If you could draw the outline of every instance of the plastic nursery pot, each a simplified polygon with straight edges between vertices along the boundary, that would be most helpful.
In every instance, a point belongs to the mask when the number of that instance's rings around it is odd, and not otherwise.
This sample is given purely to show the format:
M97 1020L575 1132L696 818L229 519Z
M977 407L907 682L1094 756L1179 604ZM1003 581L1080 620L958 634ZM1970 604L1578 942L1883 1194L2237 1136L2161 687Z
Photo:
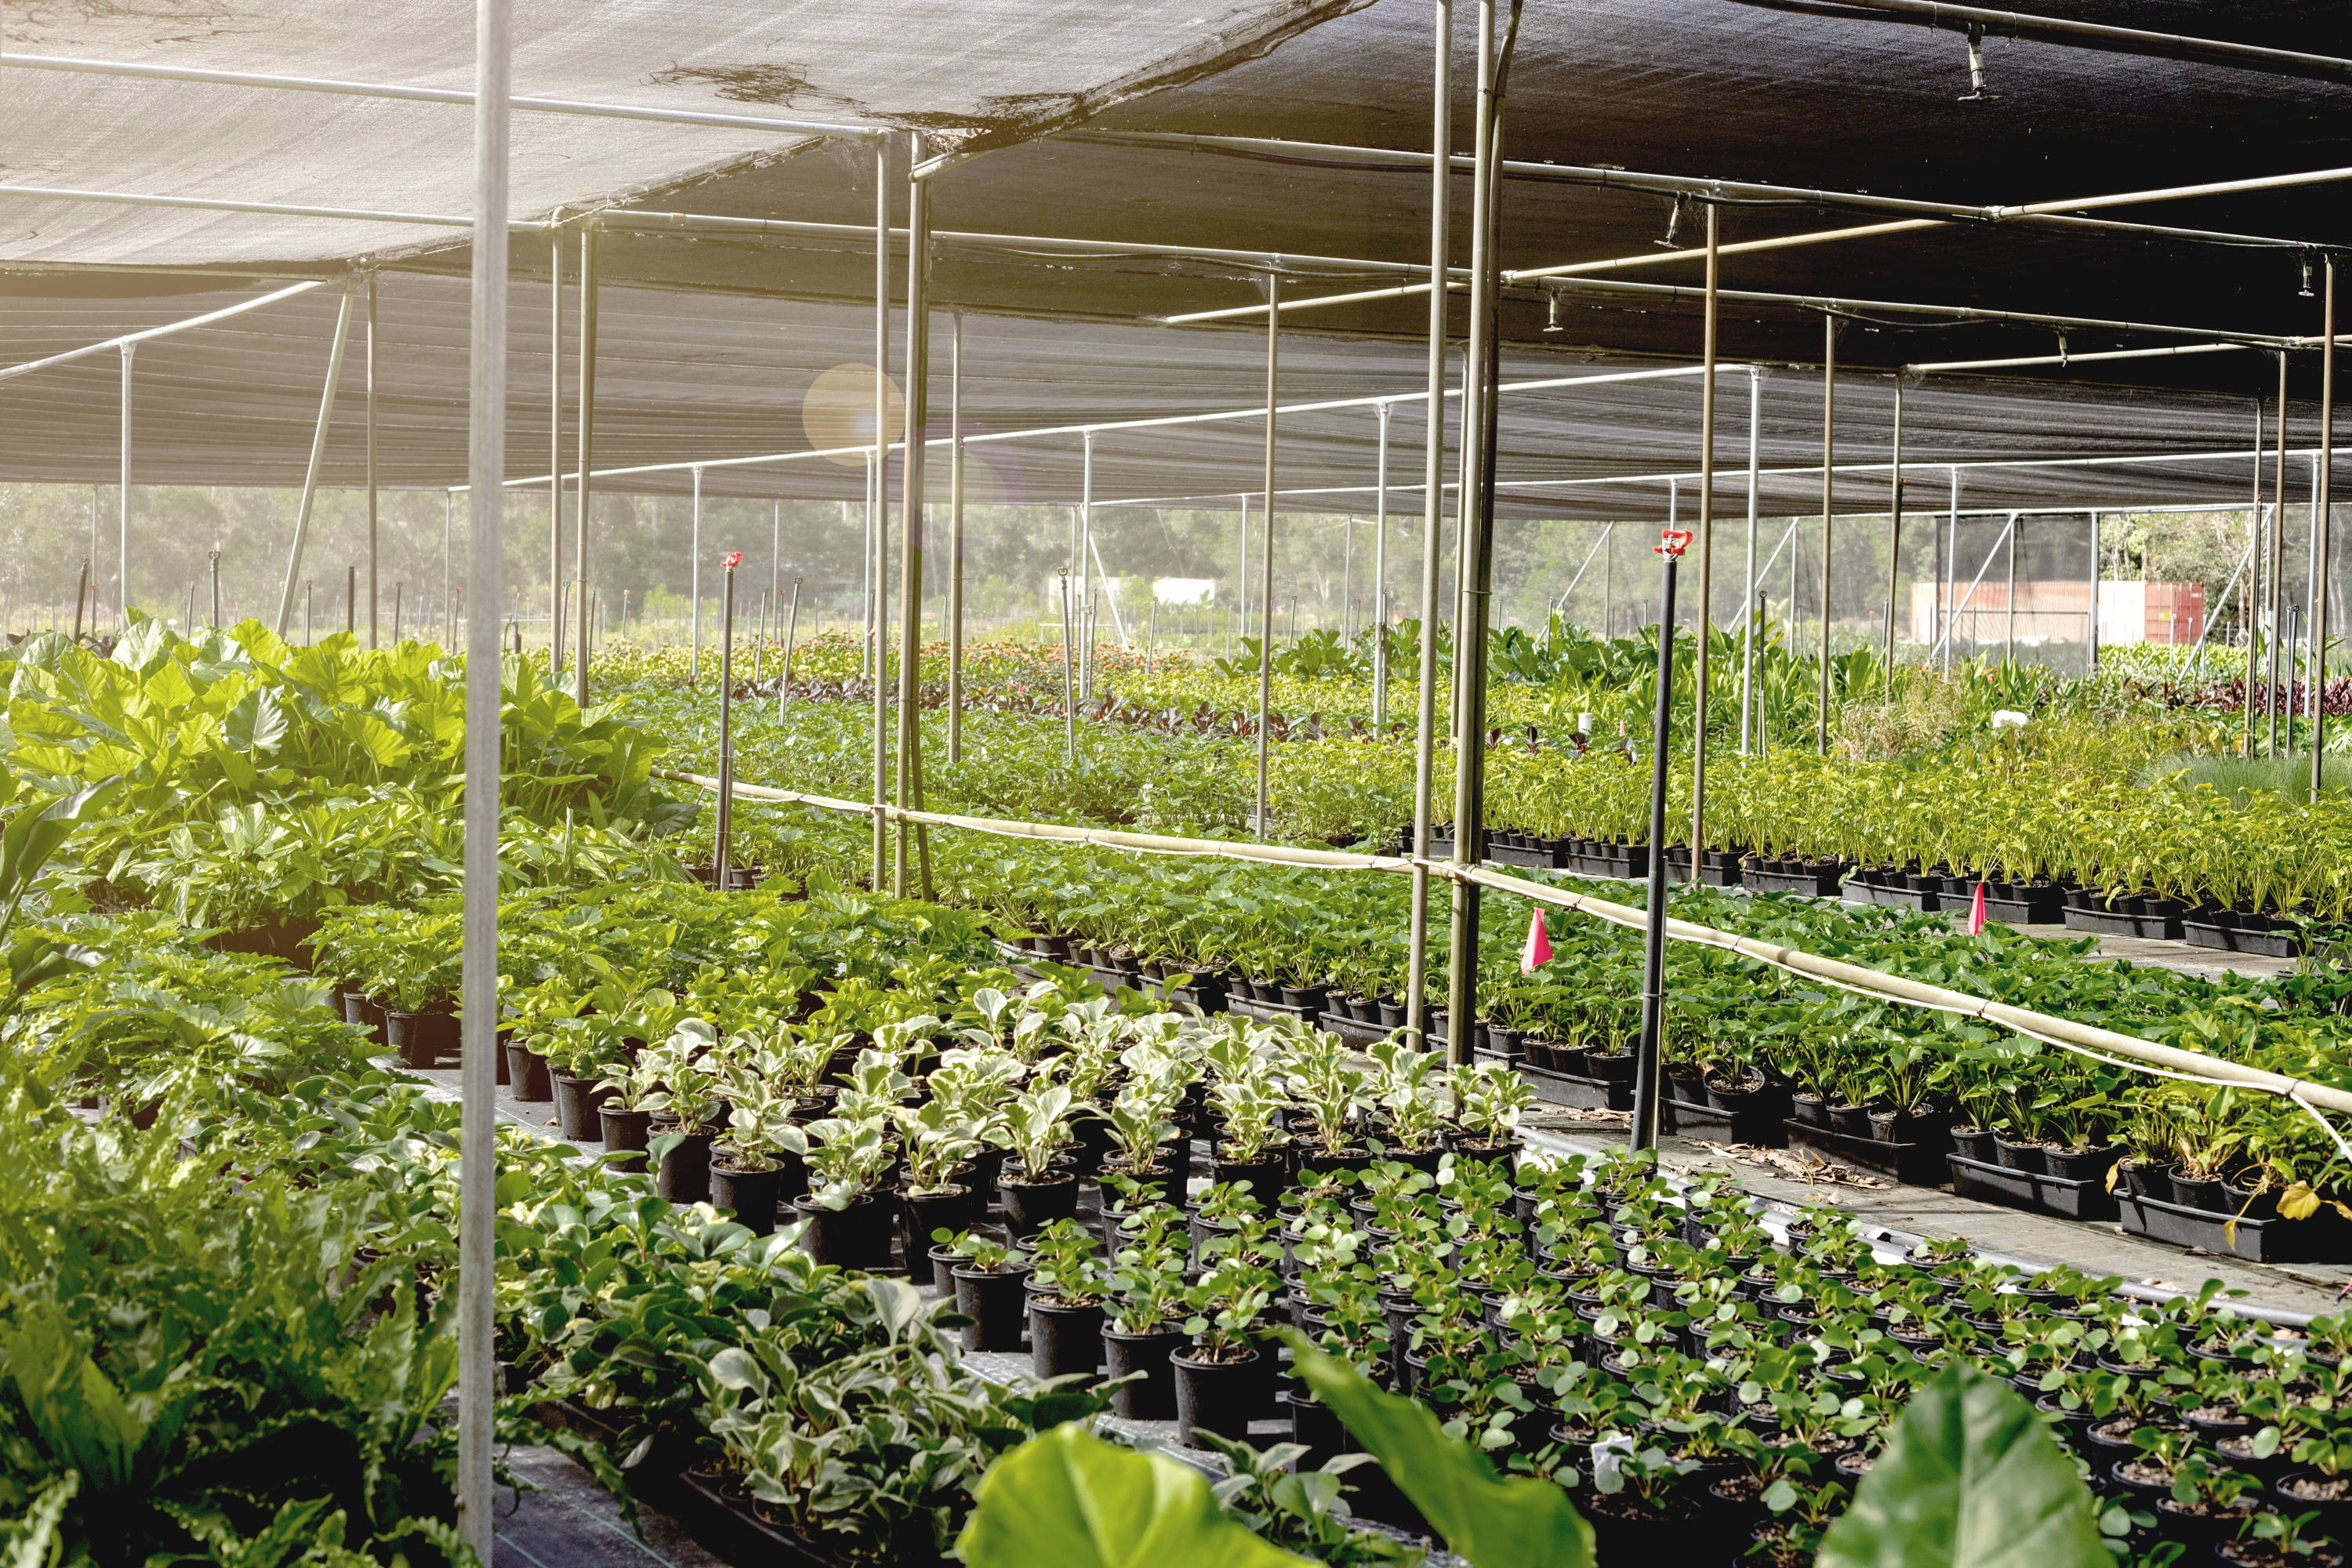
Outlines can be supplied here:
M2053 1177L2072 1181L2103 1180L2107 1171L2117 1160L2121 1151L2112 1147L2096 1147L2085 1149L2070 1149L2053 1146L2045 1149L2045 1163L2048 1173Z
M513 1099L527 1103L548 1102L553 1098L546 1058L525 1044L510 1041L505 1047Z
M1043 1379L1075 1373L1093 1376L1102 1364L1104 1351L1103 1336L1106 1310L1100 1304L1070 1306L1031 1296L1027 1303L1029 1336L1034 1376Z
M1831 1130L1840 1134L1866 1140L1872 1137L1867 1107L1862 1105L1849 1104L1833 1104L1828 1107L1828 1118Z
M1343 1453L1355 1451L1346 1427L1334 1412L1308 1393L1294 1388L1279 1397L1291 1424L1292 1440L1307 1450L1299 1462L1302 1470L1313 1469Z
M1261 1352L1253 1350L1231 1361L1204 1361L1188 1352L1177 1351L1169 1357L1174 1375L1177 1430L1181 1440L1197 1441L1195 1435L1203 1432L1234 1438L1246 1438L1254 1414L1264 1398L1264 1374L1260 1367Z
M995 1270L981 1270L958 1265L952 1270L956 1310L973 1321L961 1331L961 1342L965 1351L1016 1352L1021 1349L1027 1317L1024 1288L1030 1270L1020 1265Z
M588 1140L595 1138L600 1131L599 1112L612 1099L612 1090L600 1087L597 1079L574 1077L551 1068L550 1080L562 1135L567 1139Z
M707 1175L709 1199L715 1208L732 1215L734 1218L756 1235L767 1235L774 1231L783 1170L778 1164L765 1163L754 1170L736 1170L721 1160L709 1163Z
M1108 1188L1109 1178L1115 1175L1124 1175L1138 1184L1148 1199L1155 1197L1161 1202L1172 1201L1171 1194L1181 1195L1181 1189L1177 1189L1178 1174L1174 1162L1163 1158L1141 1172L1130 1171L1124 1160L1114 1157L1103 1166L1102 1174L1105 1186Z
M2047 1173L2046 1149L2040 1143L2018 1142L1996 1133L1994 1141L1998 1163L2001 1167L2033 1173Z
M341 993L341 1004L346 1023L368 1030L376 1044L381 1047L389 1045L385 1037L385 1019L383 1010L362 991L346 990Z
M1009 1226L1018 1236L1031 1236L1055 1219L1074 1217L1077 1208L1078 1184L1075 1175L1062 1174L1040 1183L1005 1178L998 1185Z
M942 1229L953 1235L973 1228L984 1218L985 1205L978 1190L955 1184L938 1193L913 1194L901 1189L899 1195L907 1253L910 1258L928 1251L935 1234Z
M2116 1179L2117 1189L2122 1192L2164 1203L2175 1202L2175 1190L2169 1168L2135 1161L2121 1162Z
M1633 1079L1635 1066L1635 1054L1628 1050L1618 1052L1588 1052L1586 1061L1591 1076L1606 1083L1631 1085Z
M2223 1184L2219 1179L2194 1176L2176 1165L2169 1173L2174 1202L2179 1205L2211 1212L2222 1212L2228 1207Z
M856 1195L844 1209L831 1209L807 1195L790 1200L795 1218L807 1222L802 1237L802 1247L815 1262L872 1272L888 1268L891 1259L891 1245L895 1217L891 1207L871 1193Z
M398 1056L403 1065L414 1068L426 1068L435 1066L436 1054L425 1014L396 1010L387 1010L384 1015L386 1041L389 1048Z
M2297 1514L2315 1510L2319 1515L2312 1532L2341 1542L2352 1539L2352 1475L2334 1478L2315 1469L2292 1469L2271 1485L2271 1493L2281 1511Z
M1112 1392L1112 1413L1123 1418L1139 1420L1169 1420L1177 1415L1172 1352L1186 1342L1172 1327L1139 1334L1128 1333L1106 1327L1101 1333L1108 1378L1116 1380L1140 1373L1142 1377Z
M1829 1107L1827 1101L1820 1097L1804 1093L1796 1093L1791 1096L1791 1119L1804 1125L1822 1128L1830 1127Z
M710 1198L710 1161L714 1132L707 1129L685 1132L673 1126L654 1131L654 1139L675 1136L676 1141L660 1155L656 1173L656 1189L658 1195L677 1205L703 1202Z
M627 1110L607 1105L597 1113L605 1152L623 1153L626 1158L615 1163L625 1171L643 1172L646 1164L645 1154L650 1137L650 1111Z
M1994 1136L1990 1131L1970 1127L1957 1127L1950 1130L1954 1152L1963 1158L1983 1163L1994 1163L1998 1155L1994 1146Z
M931 1288L942 1297L952 1298L954 1291L953 1269L958 1264L961 1257L947 1244L929 1246L925 1254L929 1261Z

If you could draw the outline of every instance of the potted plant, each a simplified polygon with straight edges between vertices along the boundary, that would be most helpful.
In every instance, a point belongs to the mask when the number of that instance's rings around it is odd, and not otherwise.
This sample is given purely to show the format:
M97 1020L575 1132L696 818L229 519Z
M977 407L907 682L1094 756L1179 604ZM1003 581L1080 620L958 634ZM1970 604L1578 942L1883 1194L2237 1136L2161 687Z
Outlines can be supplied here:
M1065 1218L1049 1223L1030 1241L1029 1334L1034 1375L1040 1378L1097 1373L1104 1357L1105 1300L1111 1286L1108 1266L1097 1248L1094 1238L1074 1219Z
M1294 1045L1283 1085L1309 1124L1299 1160L1303 1168L1361 1170L1372 1158L1357 1141L1355 1121L1366 1103L1371 1075L1336 1036L1307 1032Z
M935 1098L918 1107L897 1107L893 1113L904 1164L898 1195L905 1220L908 1256L911 1260L922 1248L924 1239L942 1230L951 1234L971 1230L986 1210L982 1195L959 1178L966 1164L981 1147L977 1126L954 1102Z
M999 1184L1008 1221L1016 1235L1030 1236L1054 1219L1070 1217L1076 1213L1078 1192L1076 1173L1057 1168L1055 1159L1071 1142L1072 1094L1066 1085L1047 1082L1013 1096L993 1134L1013 1159Z
M1112 1257L1108 1280L1109 1323L1102 1331L1108 1374L1112 1380L1130 1379L1113 1391L1113 1412L1129 1419L1168 1420L1177 1415L1171 1354L1182 1339L1174 1316L1183 1299L1183 1271L1189 1249L1181 1227L1181 1210L1163 1204L1132 1210L1120 1220L1120 1240Z
M1444 1057L1392 1037L1366 1048L1378 1071L1373 1099L1381 1112L1379 1132L1383 1147L1381 1157L1433 1173L1444 1151L1445 1127Z
M1257 1366L1264 1353L1251 1337L1268 1303L1273 1279L1268 1271L1238 1252L1219 1258L1201 1280L1183 1294L1188 1315L1183 1326L1193 1344L1170 1355L1175 1376L1176 1418L1180 1434L1209 1432L1230 1437L1244 1437L1264 1390Z
M1220 1079L1209 1090L1209 1103L1215 1116L1218 1134L1212 1150L1213 1184L1236 1184L1249 1188L1263 1203L1275 1204L1288 1184L1287 1164L1277 1118L1288 1103L1281 1095L1271 1072L1255 1071Z
M1504 1063L1473 1063L1452 1075L1457 1102L1454 1150L1458 1158L1509 1163L1520 1146L1517 1128L1521 1115L1533 1102L1533 1089Z
M1114 1152L1103 1165L1106 1174L1124 1175L1162 1202L1183 1176L1169 1149L1181 1131L1172 1118L1183 1100L1184 1080L1170 1065L1157 1065L1132 1077L1102 1113L1111 1131Z
M971 1229L959 1234L940 1231L933 1237L963 1261L952 1267L957 1312L971 1321L962 1329L962 1346L969 1351L1014 1352L1020 1349L1026 1320L1024 1289L1031 1268L1009 1247Z
M893 1158L882 1114L830 1117L803 1127L812 1191L792 1200L792 1207L804 1224L801 1245L815 1261L872 1271L888 1267L896 1220L875 1191L888 1172Z
M640 1103L652 1116L648 1156L656 1170L656 1193L674 1203L698 1203L709 1198L709 1153L718 1130L713 1123L719 1105L719 1076L710 1058L717 1033L705 1019L682 1019L667 1041L644 1052L661 1086Z
M722 1083L730 1108L726 1125L714 1142L709 1168L710 1202L759 1236L772 1233L781 1203L807 1190L804 1157L809 1144L801 1128L791 1120L796 1101L761 1069L761 1058L755 1053L747 1059L730 1058L722 1065Z

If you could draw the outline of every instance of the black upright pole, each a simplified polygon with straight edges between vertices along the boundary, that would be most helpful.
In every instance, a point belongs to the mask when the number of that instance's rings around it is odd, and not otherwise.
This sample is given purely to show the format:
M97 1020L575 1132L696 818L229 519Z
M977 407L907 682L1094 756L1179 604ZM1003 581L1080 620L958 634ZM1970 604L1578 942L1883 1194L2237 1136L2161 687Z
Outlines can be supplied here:
M728 884L733 775L731 732L731 659L735 573L742 559L740 552L723 556L719 692L719 785L713 868L713 886L723 891Z
M1687 531L1666 529L1655 551L1664 560L1656 662L1656 698L1653 743L1642 1028L1636 1061L1631 1146L1634 1150L1655 1148L1659 1131L1664 925L1667 879L1664 847L1665 843L1675 616L1678 562L1693 535Z

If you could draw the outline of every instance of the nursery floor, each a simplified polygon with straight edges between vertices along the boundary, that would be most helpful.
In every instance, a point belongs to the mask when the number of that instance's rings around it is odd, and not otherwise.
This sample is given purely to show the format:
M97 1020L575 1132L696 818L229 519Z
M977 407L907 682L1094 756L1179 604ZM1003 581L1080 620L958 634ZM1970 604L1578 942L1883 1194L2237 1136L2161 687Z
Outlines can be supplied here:
M1935 1189L1894 1184L1865 1186L1804 1173L1805 1150L1755 1150L1667 1136L1660 1142L1666 1164L1676 1169L1720 1168L1733 1170L1743 1185L1761 1197L1796 1206L1826 1200L1904 1238L1962 1237L1988 1254L2035 1267L2065 1264L2095 1275L2115 1275L2134 1285L2189 1291L2211 1278L2245 1293L2246 1305L2308 1315L2343 1310L2345 1290L2352 1289L2352 1266L2315 1264L2264 1265L2188 1249L2125 1234L2115 1223L2080 1222L2039 1215ZM1574 1111L1544 1107L1528 1133L1532 1145L1559 1153L1622 1147L1626 1123L1622 1115L1606 1121Z
M611 1498L585 1469L552 1448L521 1448L509 1454L512 1468L535 1489L499 1494L493 1568L723 1568L722 1561L702 1551L676 1520L646 1508L638 1510L638 1532L632 1533Z

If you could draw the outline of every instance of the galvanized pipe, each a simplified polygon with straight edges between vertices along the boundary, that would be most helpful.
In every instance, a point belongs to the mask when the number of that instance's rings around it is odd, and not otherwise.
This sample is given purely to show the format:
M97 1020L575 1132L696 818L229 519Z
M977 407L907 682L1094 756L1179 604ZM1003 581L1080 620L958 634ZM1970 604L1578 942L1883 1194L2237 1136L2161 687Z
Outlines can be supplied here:
M1835 365L1837 319L1830 315L1824 319L1822 499L1822 557L1821 564L1821 613L1819 688L1816 742L1818 753L1827 755L1831 689L1831 639L1833 547L1833 506L1835 419Z
M698 468L693 471L689 560L689 687L698 683L700 648L700 606L699 584L702 546L702 472Z
M924 805L915 787L919 773L920 730L921 611L923 600L925 446L921 437L928 420L929 216L929 184L910 178L908 195L905 363L905 424L908 434L902 471L901 616L898 689L898 759L895 802L901 809ZM895 834L893 894L906 897L909 829L902 822ZM909 167L921 161L921 138L909 137Z
M1753 682L1758 627L1754 605L1759 577L1756 557L1759 520L1760 444L1760 371L1755 366L1748 367L1749 388L1746 502L1744 581L1742 601L1742 653L1739 752L1748 755L1752 739Z
M551 464L547 480L551 512L549 535L551 631L549 671L551 677L562 668L563 642L562 606L564 588L563 562L563 392L562 265L563 237L560 233L550 233L550 416Z
M887 511L888 402L888 351L891 180L888 141L875 142L875 225L873 234L875 269L874 405L867 524L869 581L867 640L872 682L873 800L877 810L871 829L871 888L879 892L887 871L887 826L878 809L889 801L887 645L883 632L887 621L887 539L882 521ZM909 456L918 435L908 431Z
M1280 318L1278 310L1268 312L1265 349L1265 403L1263 458L1263 487L1265 500L1261 552L1261 599L1255 760L1255 833L1262 842L1270 838L1269 726L1275 596L1272 590L1276 496L1276 485L1278 430L1278 368ZM1280 273L1269 273L1265 279L1269 300L1278 304L1281 291ZM1087 438L1088 479L1091 475L1091 434Z
M296 584L299 581L317 488L341 376L353 303L350 290L343 291L331 345L330 357L309 459L298 505L298 517L275 626L276 634L283 638L289 626ZM489 5L494 0L478 0L478 4Z
M2264 755L2274 758L2278 755L2281 661L2281 629L2283 623L2284 532L2285 522L2285 482L2289 406L2288 356L2283 350L2277 354L2276 430L2272 487L2273 500L2268 570L2267 651L2268 678L2264 696L2267 728Z
M325 286L324 279L299 283L245 301L176 322L124 334L39 359L0 367L0 380L9 379L47 367L74 361L201 327L303 294Z
M1374 725L1376 732L1385 730L1389 670L1387 625L1388 621L1386 533L1390 439L1393 404L1385 401L1377 405L1378 436L1375 483L1375 519L1372 657Z
M950 394L950 510L948 624L949 661L946 722L948 758L951 765L961 762L964 613L964 520L965 479L961 389L962 313L960 310L951 314Z
M2323 786L2326 721L2325 696L2330 620L2331 510L2336 355L2336 267L2334 253L2323 257L2321 376L2319 448L2314 489L2313 603L2312 637L2313 662L2311 710L2312 719L2309 798L2315 805Z
M1905 478L1903 461L1904 409L1902 379L1898 376L1895 384L1890 464L1891 513L1889 569L1887 582L1884 651L1886 686L1891 696L1895 665L1895 631L1899 591Z
M1696 523L1698 570L1696 618L1697 642L1695 669L1690 880L1695 886L1703 880L1709 695L1712 574L1719 284L1719 208L1711 203L1706 208L1704 282L1706 300L1703 321L1700 425L1700 489Z
M118 525L119 531L118 609L125 632L130 626L129 570L131 556L130 542L132 505L133 448L133 361L136 345L125 342L120 350ZM81 620L80 599L78 593L76 613L77 624ZM309 487L305 484L304 514L307 519Z
M371 270L366 279L365 362L364 385L365 415L365 491L368 590L369 594L368 646L372 650L379 647L378 629L379 512L376 354L378 291L376 275Z
M587 645L588 628L585 587L588 574L600 291L599 249L593 230L583 232L579 283L578 451L580 466L574 489L574 563L583 586L579 641L583 650ZM584 710L591 697L587 665L583 658L575 670L574 701Z

